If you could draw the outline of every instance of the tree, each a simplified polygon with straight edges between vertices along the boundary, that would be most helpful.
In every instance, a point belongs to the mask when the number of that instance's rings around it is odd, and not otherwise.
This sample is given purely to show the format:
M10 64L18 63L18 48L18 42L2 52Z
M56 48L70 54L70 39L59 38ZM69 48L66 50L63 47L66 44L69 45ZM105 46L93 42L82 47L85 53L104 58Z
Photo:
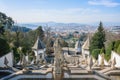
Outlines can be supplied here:
M47 43L48 41L49 38L50 40L51 34L51 28L47 26L43 29L45 30L45 35L44 42Z
M96 49L100 49L104 48L105 36L105 32L101 21L100 23L97 31L92 38L91 42L90 43L90 52L92 52L92 50Z
M20 59L20 54L16 47L13 47L12 50L13 50L14 58L14 63L16 64Z
M98 59L98 55L99 55L101 50L99 49L94 49L92 52L92 56L97 60Z
M9 44L12 43L13 39L14 41L14 36L12 32L10 30L7 30L4 32L4 36L5 38Z
M27 51L27 48L26 47L22 47L22 50L21 50L24 55L26 55Z
M14 42L15 47L19 48L18 47L20 46L19 37L20 32L18 31L16 31L16 38Z
M10 49L9 45L5 39L0 38L0 56L2 56L9 52L10 50Z
M7 17L6 23L6 27L7 29L11 29L11 28L14 23L14 22L11 17Z
M13 26L11 25L15 22L12 20L13 19L7 16L5 16L7 15L1 12L0 13L0 56L2 56L9 52L10 50L10 49L9 45L7 41L3 35L4 35L5 29L9 29ZM3 38L1 38L2 35ZM10 36L9 35L9 37L10 37Z
M1 12L0 13L0 34L3 34L4 32L5 27L6 29L10 29L14 23L14 22L11 17L5 16L7 15Z
M31 46L33 46L37 37L35 34L36 34L34 30L32 30L28 32L28 36L31 44Z
M115 41L114 47L114 51L118 52L117 51L117 49L120 43L120 40L116 40L118 41Z
M111 42L111 45L110 43L106 49L106 54L107 54L111 55L111 51L112 51L113 44Z
M44 42L46 45L46 54L50 54L51 53L52 41L50 33L51 35L51 28L46 26L44 29L45 31L45 35Z
M120 55L120 43L117 49L117 53L119 53Z
M39 36L42 41L44 38L44 32L42 28L42 26L39 26L36 30L37 36Z
M111 42L106 48L106 49L105 53L106 51L105 58L107 61L109 60L111 56L111 52L113 48L114 43L113 45L113 43L115 42Z
M5 31L4 28L3 24L0 23L0 35L3 35Z

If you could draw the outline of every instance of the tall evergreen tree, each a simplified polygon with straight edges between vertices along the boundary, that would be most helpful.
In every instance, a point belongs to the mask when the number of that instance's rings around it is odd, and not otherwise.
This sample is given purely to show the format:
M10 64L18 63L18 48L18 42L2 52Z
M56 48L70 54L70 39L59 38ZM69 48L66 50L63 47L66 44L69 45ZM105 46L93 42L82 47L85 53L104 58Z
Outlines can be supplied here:
M5 14L1 12L0 13L0 23L4 28L11 29L11 28L14 23L14 22L11 17L9 17Z
M104 49L105 35L105 33L102 22L101 21L98 27L98 30L97 31L92 38L91 42L90 43L90 52L92 52L92 50L97 49L102 49L103 48Z
M6 26L7 27L11 28L13 23L15 22L12 20L13 19L9 17L5 14L1 12L0 13L0 56L1 56L9 52L10 50L9 44L8 44L6 39L3 37L5 30Z

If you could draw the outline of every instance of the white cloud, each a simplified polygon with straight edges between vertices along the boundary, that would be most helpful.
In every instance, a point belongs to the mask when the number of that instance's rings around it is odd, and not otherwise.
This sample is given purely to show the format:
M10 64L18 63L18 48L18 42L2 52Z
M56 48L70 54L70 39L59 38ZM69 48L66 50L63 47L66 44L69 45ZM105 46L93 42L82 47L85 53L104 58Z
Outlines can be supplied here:
M67 23L71 22L84 23L92 23L100 21L109 22L118 22L119 20L119 14L115 13L117 14L110 14L110 13L108 14L102 13L100 10L91 8L73 8L69 9L63 9L59 10L53 9L36 9L20 10L8 9L4 9L3 12L7 13L5 14L12 17L14 21L20 23L35 22L46 22L50 21L61 22Z
M110 0L91 0L87 2L89 3L87 4L94 5L99 5L109 7L115 7L120 5L120 3L114 2Z
M27 10L15 10L17 11L13 10L15 11L11 10L7 10L9 11L5 14L7 14L12 17L15 21L20 22L43 22L50 21L63 22L85 22L84 19L86 15L96 14L100 12L100 11L96 9L84 8L73 8L71 9L65 9L59 10L53 9L49 10L51 9L47 10L49 9L44 10L46 9L35 9L31 10L33 9ZM87 21L88 17L86 20L87 23L88 19ZM82 20L83 18L83 21Z

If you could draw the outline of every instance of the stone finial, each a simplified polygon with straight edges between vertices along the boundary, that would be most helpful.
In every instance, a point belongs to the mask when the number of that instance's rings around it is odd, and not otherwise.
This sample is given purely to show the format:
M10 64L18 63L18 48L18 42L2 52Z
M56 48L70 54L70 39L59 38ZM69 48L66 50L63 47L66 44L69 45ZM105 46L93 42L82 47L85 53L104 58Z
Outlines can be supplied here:
M104 67L104 53L102 53L101 56L101 63L100 64L102 70Z
M4 63L7 68L8 66L9 61L8 60L5 56L4 61Z
M40 37L37 37L37 39L33 47L32 48L32 49L36 49L36 50L40 49L44 49L45 48L45 44L41 41Z
M80 59L76 60L76 66L79 67L79 60Z
M93 57L89 56L88 61L88 70L91 70L93 63L92 58Z
M116 61L115 56L112 61L111 68L114 69L115 67Z

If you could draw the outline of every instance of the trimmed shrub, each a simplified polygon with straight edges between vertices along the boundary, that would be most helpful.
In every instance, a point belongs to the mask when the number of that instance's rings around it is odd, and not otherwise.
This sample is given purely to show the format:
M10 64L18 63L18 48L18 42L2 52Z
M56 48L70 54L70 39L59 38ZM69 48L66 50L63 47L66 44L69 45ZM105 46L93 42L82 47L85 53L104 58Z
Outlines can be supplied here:
M11 48L13 49L14 59L14 63L16 63L20 60L20 56L16 47Z
M101 49L94 49L92 52L92 56L97 60L98 58L99 53L100 54Z
M120 43L117 49L117 53L120 54Z
M116 40L118 41L115 41L114 47L114 51L118 52L117 51L117 49L120 43L120 40Z

